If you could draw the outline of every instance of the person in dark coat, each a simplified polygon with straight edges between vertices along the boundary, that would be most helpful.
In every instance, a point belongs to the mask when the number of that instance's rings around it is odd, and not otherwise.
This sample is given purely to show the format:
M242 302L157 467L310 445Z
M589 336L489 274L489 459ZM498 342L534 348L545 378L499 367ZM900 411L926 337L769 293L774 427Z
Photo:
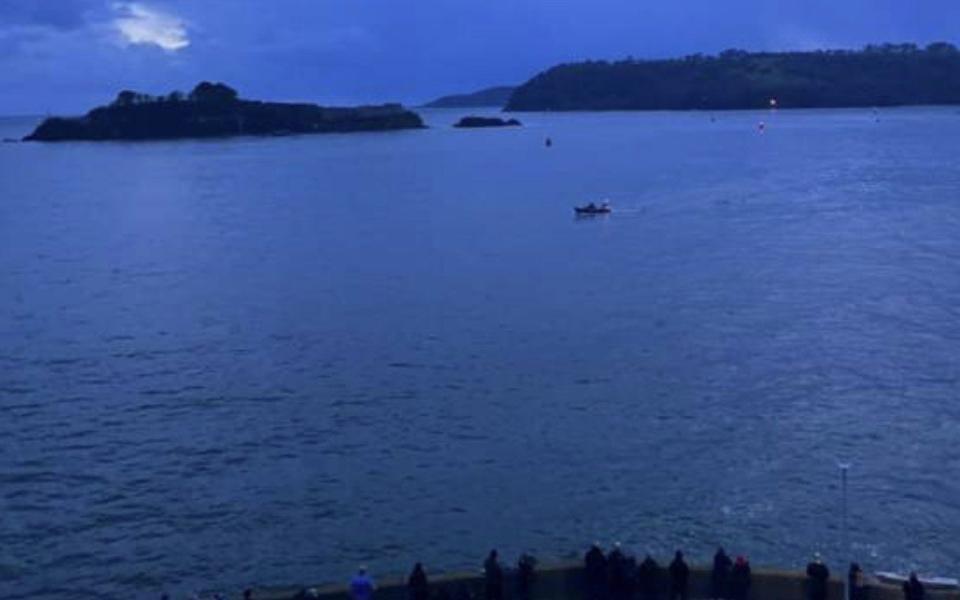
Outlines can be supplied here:
M485 596L486 600L503 600L503 584L504 576L502 568L499 564L497 551L494 548L489 554L484 563L485 587Z
M732 565L732 561L725 551L723 547L719 547L714 556L713 563L713 568L711 576L711 592L713 600L726 600L728 597L728 581Z
M626 581L626 592L628 600L633 600L637 588L638 566L638 562L635 556L631 555L628 555L625 561L624 566Z
M626 600L628 594L629 586L626 569L627 567L627 559L617 542L607 558L607 578L610 595L613 600Z
M648 553L638 568L637 583L642 600L656 600L659 594L660 578L660 568L657 562Z
M584 559L584 576L586 587L586 594L587 600L602 600L605 594L605 589L607 566L607 560L598 543L594 543L586 553Z
M908 580L903 585L904 600L924 600L925 592L924 586L919 580L917 575L915 572L911 572Z
M428 579L421 563L417 562L408 578L407 585L410 600L429 600L429 588Z
M829 570L823 562L818 552L808 565L806 570L809 600L826 600L828 590Z
M518 560L516 581L517 591L519 600L529 600L535 571L536 559L530 555L524 552Z
M677 550L673 560L669 566L670 580L670 600L687 600L688 594L689 568L684 560L683 553Z
M849 600L865 600L866 595L864 585L864 578L862 569L858 563L854 562L849 567L848 578Z
M745 557L738 556L730 572L728 584L728 593L730 600L748 600L752 583L752 575L749 563Z

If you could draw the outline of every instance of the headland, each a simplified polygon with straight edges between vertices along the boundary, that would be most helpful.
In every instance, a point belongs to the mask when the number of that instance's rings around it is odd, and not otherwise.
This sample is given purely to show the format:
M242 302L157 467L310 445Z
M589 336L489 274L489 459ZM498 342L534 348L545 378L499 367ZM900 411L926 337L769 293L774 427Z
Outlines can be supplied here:
M828 50L805 52L750 52L732 49L715 56L697 54L675 59L651 60L590 61L559 65L537 75L516 89L505 107L507 111L688 110L756 109L765 108L825 108L960 104L960 51L950 43L938 42L921 48L913 44L893 44L871 45L859 50Z
M448 95L436 99L423 106L430 108L458 108L481 107L496 107L501 108L506 104L514 90L515 86L497 86L470 93Z

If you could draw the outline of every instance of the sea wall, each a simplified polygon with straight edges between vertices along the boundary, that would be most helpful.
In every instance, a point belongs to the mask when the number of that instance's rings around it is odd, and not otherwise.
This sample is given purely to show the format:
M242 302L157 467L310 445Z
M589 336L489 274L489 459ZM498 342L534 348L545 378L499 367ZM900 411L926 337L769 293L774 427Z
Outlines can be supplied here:
M532 589L531 600L584 600L583 570L580 565L568 564L538 567ZM755 569L752 574L751 600L806 600L806 578L801 572L774 569ZM476 598L483 598L483 578L478 568L478 573L461 573L430 577L431 593L446 589L455 599L463 586L467 587ZM690 599L710 598L710 569L692 565L690 577ZM409 600L405 582L398 580L379 581L374 600ZM903 595L899 587L867 580L865 600L903 600ZM289 600L295 598L302 588L258 589L253 597L257 600ZM341 586L317 586L321 600L350 600L347 590ZM835 576L830 581L827 600L844 600L843 578ZM927 600L960 600L960 591L935 591L927 589ZM505 588L507 600L514 596L515 585L512 572L507 574ZM667 600L667 575L663 569L661 600Z

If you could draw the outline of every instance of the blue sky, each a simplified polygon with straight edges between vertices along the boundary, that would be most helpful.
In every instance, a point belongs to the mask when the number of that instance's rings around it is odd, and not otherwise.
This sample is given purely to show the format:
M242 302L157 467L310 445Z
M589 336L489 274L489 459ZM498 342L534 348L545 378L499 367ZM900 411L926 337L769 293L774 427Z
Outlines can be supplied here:
M0 114L76 113L108 100L122 87L156 94L190 87L200 79L223 80L252 98L340 103L395 101L418 103L439 95L522 81L556 63L590 58L661 57L701 52L711 53L732 47L760 50L856 47L875 42L960 41L960 0L338 0L0 0Z

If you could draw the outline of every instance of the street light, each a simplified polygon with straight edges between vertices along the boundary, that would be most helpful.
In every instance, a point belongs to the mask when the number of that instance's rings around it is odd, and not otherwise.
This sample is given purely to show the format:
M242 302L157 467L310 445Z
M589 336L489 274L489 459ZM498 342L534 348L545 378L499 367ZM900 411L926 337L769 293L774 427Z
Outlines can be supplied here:
M848 529L847 508L847 477L850 463L837 463L841 473L842 503L842 554L846 561L850 562L850 550ZM844 600L850 600L850 578L848 574L844 579ZM841 576L845 572L841 569Z

